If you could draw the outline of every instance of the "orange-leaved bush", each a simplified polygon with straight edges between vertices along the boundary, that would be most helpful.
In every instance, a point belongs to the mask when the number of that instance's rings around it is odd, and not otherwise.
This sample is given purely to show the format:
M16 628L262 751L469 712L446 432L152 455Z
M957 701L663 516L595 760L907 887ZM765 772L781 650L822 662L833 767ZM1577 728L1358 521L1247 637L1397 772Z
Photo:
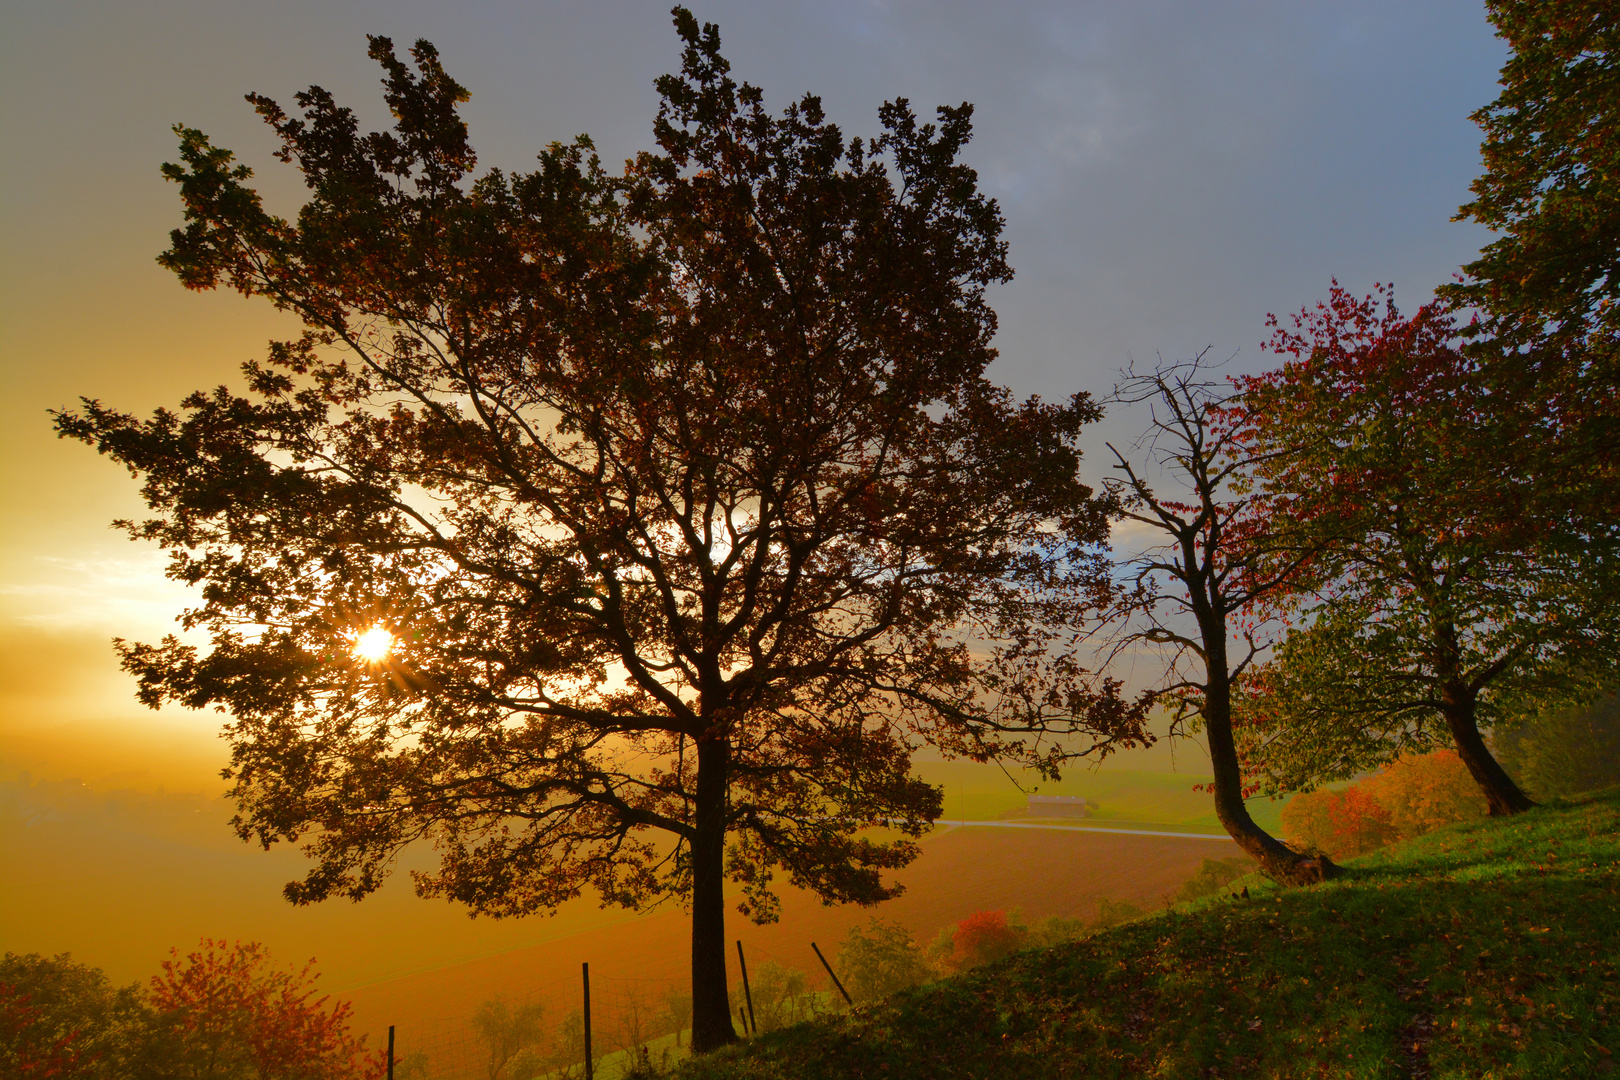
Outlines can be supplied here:
M162 1013L184 1061L170 1064L208 1063L209 1075L247 1074L267 1080L374 1080L386 1073L386 1053L366 1053L364 1036L353 1036L349 1031L351 1005L315 996L313 960L297 970L272 967L267 949L257 942L228 944L204 938L199 949L182 958L176 949L150 983L149 1004Z
M1380 772L1360 782L1359 787L1364 789L1386 809L1392 824L1401 838L1417 836L1452 823L1484 816L1488 810L1488 802L1456 750L1446 748L1426 754L1404 756Z
M1357 786L1342 790L1320 790L1295 796L1282 810L1283 831L1295 844L1339 858L1356 856L1378 848L1398 838L1387 810L1367 792Z
M1488 803L1456 750L1442 749L1428 754L1403 756L1384 769L1341 791L1320 790L1295 796L1282 810L1283 830L1293 843L1338 857L1353 857L1400 839L1415 837L1452 823L1486 815Z

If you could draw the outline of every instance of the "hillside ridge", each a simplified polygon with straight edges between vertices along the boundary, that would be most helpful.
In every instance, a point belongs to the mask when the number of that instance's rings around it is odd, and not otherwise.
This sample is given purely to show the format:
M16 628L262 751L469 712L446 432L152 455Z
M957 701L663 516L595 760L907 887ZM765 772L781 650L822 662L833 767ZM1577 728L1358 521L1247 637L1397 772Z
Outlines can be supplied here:
M1062 946L1034 951L846 1013L779 1031L681 1066L684 1080L918 1077L1390 1077L1602 1077L1614 1074L1620 1024L1620 788L1581 799L1551 804L1521 816L1461 824L1349 861L1344 878L1307 889L1287 890L1250 878L1248 900L1225 894Z

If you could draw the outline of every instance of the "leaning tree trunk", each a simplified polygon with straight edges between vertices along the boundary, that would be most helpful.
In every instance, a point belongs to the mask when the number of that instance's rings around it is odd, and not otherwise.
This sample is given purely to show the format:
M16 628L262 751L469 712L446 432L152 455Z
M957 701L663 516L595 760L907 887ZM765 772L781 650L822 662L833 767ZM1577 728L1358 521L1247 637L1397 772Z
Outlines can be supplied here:
M1326 856L1310 857L1291 849L1260 827L1248 812L1243 795L1241 767L1234 740L1231 715L1231 688L1224 643L1224 625L1207 627L1203 638L1208 646L1203 720L1212 764L1215 809L1219 821L1239 847L1258 862L1264 874L1283 885L1296 886L1320 882L1341 872Z
M704 738L697 740L697 771L694 800L694 838L691 845L693 891L692 898L692 1052L705 1053L737 1040L732 1024L727 983L725 940L724 857L730 745L723 740Z
M1476 716L1477 695L1459 684L1451 683L1442 688L1441 709L1461 759L1486 797L1489 816L1504 816L1522 813L1536 805L1505 771L1486 745L1477 725Z

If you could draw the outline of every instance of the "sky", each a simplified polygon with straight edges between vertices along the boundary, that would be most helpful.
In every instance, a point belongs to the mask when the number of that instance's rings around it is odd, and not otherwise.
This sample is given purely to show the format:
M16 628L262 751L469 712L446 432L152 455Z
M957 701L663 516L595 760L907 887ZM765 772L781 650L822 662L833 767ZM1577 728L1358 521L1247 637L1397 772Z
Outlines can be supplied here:
M699 20L717 22L736 76L761 86L771 107L815 92L848 135L873 133L880 102L906 96L919 110L972 101L977 135L965 155L1004 212L1016 279L992 294L1001 322L994 376L1022 394L1106 393L1124 364L1185 357L1206 347L1241 371L1266 367L1264 319L1320 300L1334 278L1357 292L1392 281L1404 308L1419 305L1489 238L1478 226L1450 221L1478 170L1478 131L1467 116L1492 99L1505 53L1477 3L1462 0L1035 2L891 2L885 0L694 3ZM482 165L522 170L543 145L587 131L610 163L651 145L655 77L679 65L667 6L630 0L426 3L419 0L10 0L0 8L0 562L0 768L118 783L218 790L218 716L142 710L108 639L150 640L168 631L187 594L164 578L162 554L124 539L108 523L142 510L132 477L81 444L56 441L46 412L88 396L136 413L176 404L187 391L226 382L273 337L295 332L283 316L234 295L189 293L153 261L182 215L158 165L175 157L174 123L201 128L255 168L272 210L295 211L300 185L242 95L256 90L286 102L309 83L325 86L372 127L387 123L365 34L434 41L449 73L473 92L466 112ZM1089 438L1088 476L1103 476L1102 437L1129 438L1140 417L1112 413Z

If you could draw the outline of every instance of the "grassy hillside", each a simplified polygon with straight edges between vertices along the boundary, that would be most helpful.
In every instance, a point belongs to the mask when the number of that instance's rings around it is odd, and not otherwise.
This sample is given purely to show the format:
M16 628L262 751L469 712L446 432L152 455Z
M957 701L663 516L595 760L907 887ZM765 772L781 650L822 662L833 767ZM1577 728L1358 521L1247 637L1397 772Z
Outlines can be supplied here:
M1345 878L1316 888L1283 892L1251 880L1248 900L1226 897L1152 917L1068 946L1030 953L849 1013L781 1031L682 1067L686 1080L929 1077L1589 1077L1620 1076L1620 791L1544 808L1516 819L1463 824L1353 861Z

